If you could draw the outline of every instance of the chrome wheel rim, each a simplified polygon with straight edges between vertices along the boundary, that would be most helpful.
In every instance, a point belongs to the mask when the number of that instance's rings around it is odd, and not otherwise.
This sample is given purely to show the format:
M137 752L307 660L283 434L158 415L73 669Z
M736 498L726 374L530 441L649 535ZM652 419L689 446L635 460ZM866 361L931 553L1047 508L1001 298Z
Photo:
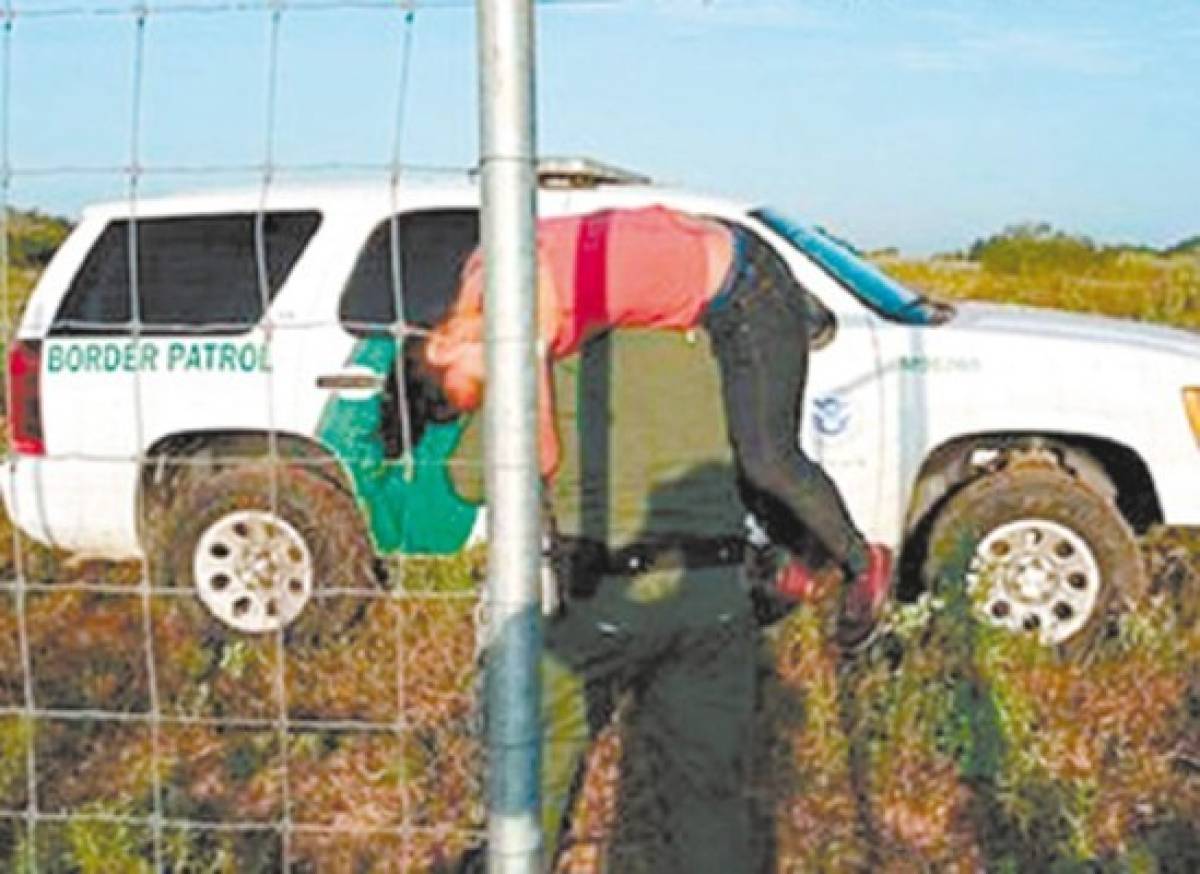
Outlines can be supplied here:
M1091 547L1077 532L1052 520L1029 518L1010 522L990 531L979 543L969 564L966 583L977 613L987 622L1015 633L1033 634L1045 645L1061 644L1080 632L1092 617L1099 603L1102 581L1099 564Z
M283 628L300 614L311 598L314 573L311 553L301 534L286 520L271 512L260 510L240 510L224 515L211 524L199 538L193 558L193 576L201 601L219 621L239 631L250 633L265 633Z

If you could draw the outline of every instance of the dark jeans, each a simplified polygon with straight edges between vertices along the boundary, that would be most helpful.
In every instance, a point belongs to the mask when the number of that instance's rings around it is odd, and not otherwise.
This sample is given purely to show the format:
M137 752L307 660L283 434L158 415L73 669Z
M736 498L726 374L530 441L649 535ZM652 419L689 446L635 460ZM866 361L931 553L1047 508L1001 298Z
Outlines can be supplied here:
M807 369L812 312L805 295L779 257L759 241L735 229L737 255L724 289L713 299L703 320L720 365L727 425L746 491L746 503L755 509L767 504L780 509L813 536L833 560L854 575L866 568L866 546L833 482L799 447L798 439Z

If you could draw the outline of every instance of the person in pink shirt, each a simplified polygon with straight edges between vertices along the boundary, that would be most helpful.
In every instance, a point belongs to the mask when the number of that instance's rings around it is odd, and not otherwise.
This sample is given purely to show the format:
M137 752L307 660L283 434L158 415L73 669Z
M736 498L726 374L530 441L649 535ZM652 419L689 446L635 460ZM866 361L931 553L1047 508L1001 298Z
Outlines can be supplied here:
M795 555L806 552L793 533L796 523L812 535L845 574L837 639L846 648L861 645L875 626L890 588L891 556L885 546L868 544L853 522L834 483L800 448L797 439L811 335L816 332L818 310L775 251L742 227L654 206L540 220L537 227L538 275L538 332L546 353L539 394L540 465L543 477L553 477L561 455L551 407L550 362L576 353L589 338L611 329L642 328L684 331L705 327L720 365L728 427L748 505L760 512L773 536ZM479 408L484 392L483 333L483 261L478 250L466 264L454 306L425 342L424 362L439 380L448 400L463 412ZM794 562L781 577L781 587L800 594L809 587L808 573Z

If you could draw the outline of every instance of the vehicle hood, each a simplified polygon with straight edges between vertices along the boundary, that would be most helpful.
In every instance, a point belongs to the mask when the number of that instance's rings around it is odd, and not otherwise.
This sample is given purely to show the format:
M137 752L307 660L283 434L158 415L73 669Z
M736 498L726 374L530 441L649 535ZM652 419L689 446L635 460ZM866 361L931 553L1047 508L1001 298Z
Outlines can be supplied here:
M1005 335L1015 341L1052 341L1066 351L1080 346L1103 347L1106 354L1151 354L1166 355L1200 365L1200 332L1155 325L1129 320L1022 306L966 302L956 304L956 316L933 332L954 335Z

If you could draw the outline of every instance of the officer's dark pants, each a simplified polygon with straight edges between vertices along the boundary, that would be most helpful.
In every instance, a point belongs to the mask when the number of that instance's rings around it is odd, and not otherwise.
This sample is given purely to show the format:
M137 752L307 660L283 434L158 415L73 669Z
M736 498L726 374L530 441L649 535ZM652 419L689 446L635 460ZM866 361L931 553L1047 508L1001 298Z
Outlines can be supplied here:
M733 874L750 869L749 800L745 791L754 703L754 627L749 600L739 580L740 568L659 571L635 577L606 577L592 598L571 603L565 615L546 624L543 675L543 826L550 851L557 847L585 751L608 718L612 693L630 691L634 698L629 720L650 743L656 762L656 790L663 812L668 857L655 864L655 871L695 874Z
M855 575L866 568L866 544L851 518L834 483L797 445L807 370L809 318L803 294L777 256L760 243L739 236L736 263L723 291L712 301L703 319L721 368L722 390L730 436L744 481L756 492L776 502L811 534L837 563ZM755 496L747 494L747 504L756 505Z

